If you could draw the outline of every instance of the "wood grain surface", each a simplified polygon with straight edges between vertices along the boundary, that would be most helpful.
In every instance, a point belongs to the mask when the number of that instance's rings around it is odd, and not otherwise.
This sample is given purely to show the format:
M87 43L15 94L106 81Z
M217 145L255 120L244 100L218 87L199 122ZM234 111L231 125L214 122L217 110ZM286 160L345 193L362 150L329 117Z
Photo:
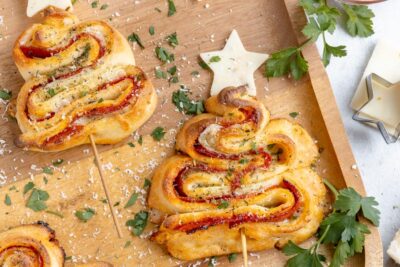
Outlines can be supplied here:
M174 152L174 137L181 124L187 117L179 113L171 102L171 95L182 83L190 88L194 99L207 98L213 74L198 67L198 56L200 52L222 49L232 29L237 29L246 48L251 51L268 53L299 43L303 37L296 34L305 22L305 16L296 4L296 0L247 1L235 0L216 0L212 1L176 0L177 12L173 17L167 17L167 1L151 0L142 1L122 0L108 1L108 9L92 8L89 1L80 0L76 3L74 12L81 20L98 19L107 20L125 36L137 32L145 45L145 50L133 44L137 64L145 70L155 85L159 99L159 106L150 121L123 143L112 146L99 146L107 182L114 202L120 202L116 209L124 234L124 239L118 239L107 204L103 203L104 195L90 148L85 146L58 153L37 153L20 150L13 145L13 139L20 133L16 122L7 118L4 105L0 104L0 140L0 176L0 232L18 224L43 220L56 230L58 238L70 257L67 264L98 260L108 261L117 266L170 266L189 265L170 257L163 248L147 239L155 227L149 224L141 238L132 236L124 223L137 212L145 209L146 191L143 187L144 179L150 179L154 168L165 158ZM315 46L310 46L303 52L310 64L310 75L297 82L287 78L279 78L268 80L262 76L263 68L255 73L258 96L269 109L274 117L290 118L289 112L300 112L296 120L304 126L315 139L321 149L321 158L318 164L319 173L338 187L353 186L361 193L365 193L359 172L351 168L355 163L327 77ZM31 24L41 20L40 15L30 20L25 15L26 1L14 1L0 0L0 9L4 21L0 28L0 87L10 89L15 97L23 82L13 62L11 54L13 44L19 34ZM348 266L382 266L382 249L379 234L376 228L371 227L372 233L366 240L366 255L358 255L349 261ZM49 191L48 210L62 214L63 218L50 213L32 211L24 206L30 193L23 195L23 187L31 179L38 188ZM248 255L252 266L282 266L286 259L280 251L271 250ZM155 78L154 70L158 65L164 70L174 65L179 69L180 83L171 85L165 80ZM176 62L163 66L155 56L154 48L159 44L175 54ZM85 224L74 217L74 212L85 207L95 208L95 216ZM161 142L155 142L148 134L157 126L165 127L167 134ZM174 49L166 43L165 36L177 31L180 44ZM133 191L141 195L135 205L127 209L123 208ZM219 257L218 262L223 266L242 266L242 259L239 255L235 263L229 264L226 257ZM7 207L3 201L6 194L10 196L13 205ZM51 161L63 158L63 164L53 168ZM52 166L53 175L43 173L42 167ZM155 27L155 35L151 36L148 32L150 25ZM138 135L143 135L143 145L137 144ZM199 71L200 77L191 76L192 71ZM208 259L198 262L206 267Z

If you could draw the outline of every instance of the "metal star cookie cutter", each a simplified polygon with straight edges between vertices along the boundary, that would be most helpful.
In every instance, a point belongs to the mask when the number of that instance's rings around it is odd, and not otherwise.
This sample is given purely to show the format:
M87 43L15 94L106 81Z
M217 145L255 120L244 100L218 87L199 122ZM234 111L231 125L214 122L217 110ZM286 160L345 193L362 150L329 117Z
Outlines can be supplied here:
M371 73L371 74L367 76L366 80L368 100L353 114L352 118L356 121L369 124L375 124L379 130L387 144L391 144L396 142L400 136L400 120L396 127L394 133L390 133L387 129L385 123L382 121L366 118L361 116L361 112L365 106L366 106L371 102L374 97L373 88L373 83L372 85L373 80L377 81L383 85L390 88L393 84L387 81L375 73Z

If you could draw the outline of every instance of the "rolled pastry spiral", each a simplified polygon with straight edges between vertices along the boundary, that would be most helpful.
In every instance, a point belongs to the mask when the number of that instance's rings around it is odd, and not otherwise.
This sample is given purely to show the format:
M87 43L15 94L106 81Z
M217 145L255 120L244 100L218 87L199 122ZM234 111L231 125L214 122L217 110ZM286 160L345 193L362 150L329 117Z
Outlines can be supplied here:
M165 218L152 239L161 244L165 244L171 255L179 259L190 260L242 251L240 229L244 230L249 251L256 251L282 246L290 240L294 242L303 242L316 232L324 215L326 191L321 179L311 167L318 155L317 147L305 129L299 125L284 119L270 119L270 115L263 104L246 94L246 87L225 89L205 102L207 113L199 115L187 121L177 135L176 148L183 154L174 155L161 164L154 174L148 202L149 206L165 214Z
M0 266L5 267L59 267L64 266L65 254L63 249L59 246L58 242L55 238L55 233L46 223L38 222L37 224L27 225L22 225L11 229L0 234Z
M22 133L15 142L18 146L40 151L58 151L90 142L89 135L93 136L96 143L103 144L117 143L128 136L148 119L154 111L157 101L154 88L142 70L135 66L134 56L127 42L120 33L102 21L90 21L81 23L75 16L67 12L58 10L50 10L50 14L39 24L35 24L23 33L16 42L14 49L14 58L19 71L26 81L17 97L16 117Z

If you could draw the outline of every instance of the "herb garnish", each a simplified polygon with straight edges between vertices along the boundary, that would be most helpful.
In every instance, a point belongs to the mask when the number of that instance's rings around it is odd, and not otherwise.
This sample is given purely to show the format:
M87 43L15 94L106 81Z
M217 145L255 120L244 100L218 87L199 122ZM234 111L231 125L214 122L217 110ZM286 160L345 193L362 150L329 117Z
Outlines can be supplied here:
M218 56L212 56L209 61L209 63L215 63L221 61L221 58Z
M91 219L94 215L95 214L95 210L89 207L82 210L77 211L75 212L75 216L80 220L84 222L86 222Z
M138 141L138 142L141 146L143 143L143 139L142 135L140 135Z
M234 262L237 258L237 253L232 253L227 256L230 263Z
M53 175L53 171L52 170L50 167L43 167L43 173L50 174L48 175Z
M209 260L208 265L208 267L215 267L217 262L217 258L216 256L212 256Z
M135 147L135 144L131 142L128 142L128 145L133 148Z
M201 68L205 70L209 70L210 68L206 62L200 58L199 57L198 64Z
M30 190L34 188L35 184L33 182L29 182L24 186L23 193L24 194L25 194L30 191Z
M324 49L322 59L325 66L329 65L331 57L342 57L347 56L346 47L342 45L338 46L332 46L327 43L326 38L326 33L333 33L336 28L337 22L340 18L341 14L345 15L347 32L352 36L367 37L374 33L372 28L373 24L372 19L374 16L373 12L366 6L348 5L338 2L344 8L342 14L340 9L328 5L327 1L315 0L300 0L299 3L304 9L309 18L308 24L304 27L302 31L308 38L305 42L296 47L287 48L272 54L270 58L266 61L266 66L265 77L278 77L289 74L296 80L300 79L308 70L308 63L301 53L302 49L307 45L316 41L322 35Z
M168 0L168 17L173 16L176 12L176 7L173 0Z
M155 52L158 59L165 63L169 62L173 62L175 59L174 54L168 52L165 48L157 46L155 49Z
M93 8L97 8L99 3L99 1L95 0L97 1L93 1L91 4L92 9Z
M32 192L30 196L27 201L26 206L36 212L39 211L41 211L47 209L47 206L45 202L46 201L49 199L49 195L47 192L40 189L33 188Z
M294 119L300 114L297 112L292 112L288 114L290 115L288 116L290 116Z
M217 208L220 209L227 209L225 208L229 207L229 202L225 200L224 200L222 201L221 201Z
M5 196L4 203L6 204L4 205L11 206L12 202L11 204L11 199L7 193Z
M152 136L154 140L159 141L163 138L166 132L165 133L164 128L160 127L157 127L152 131L151 136Z
M166 37L167 42L168 40L169 45L173 46L171 47L176 47L179 43L177 35L177 33L175 32L171 34Z
M145 48L138 34L134 33L132 33L132 34L128 36L128 41L132 42L136 42L143 50Z
M133 220L129 220L126 222L126 226L131 227L131 231L135 236L139 236L144 230L147 224L148 216L148 212L146 211L139 211L135 216Z
M64 161L63 159L59 159L52 161L52 163L53 166L58 166L62 164Z
M200 114L204 112L204 108L203 101L201 100L195 101L190 99L187 94L187 91L184 86L181 86L181 88L173 93L172 96L172 101L176 107L177 107L180 112L184 112L187 115L196 115Z
M176 74L177 70L177 68L178 67L174 66L170 68L166 71L171 75L172 75L172 76Z
M124 208L128 208L134 205L136 202L139 195L138 193L133 193L129 199L124 207Z
M155 68L155 74L156 78L161 79L166 79L167 77L167 73L163 71L162 70L157 68L156 70Z
M104 10L108 8L109 5L107 4L103 4L100 8L100 10Z
M56 95L56 93L54 89L52 88L50 89L48 89L47 92L50 97L52 97Z
M10 100L12 96L12 93L7 91L3 89L0 89L0 99L4 100L7 101L5 100Z
M149 34L153 36L155 34L155 30L154 26L150 26L149 29Z
M144 183L143 188L146 189L150 187L151 185L151 181L150 180L146 178L144 181Z
M126 244L125 242L124 248L128 248L131 244L131 241L126 241Z
M367 226L357 220L357 215L362 213L365 218L372 222L375 226L379 226L379 216L380 212L375 208L378 204L373 197L362 197L352 188L348 188L337 191L336 188L327 181L323 182L329 187L335 196L335 201L333 205L334 209L332 213L322 221L318 233L319 239L313 246L308 249L302 248L290 241L282 250L288 256L292 256L287 263L288 267L304 267L309 266L322 267L325 260L325 256L318 253L319 246L322 244L330 244L335 246L335 251L329 267L338 267L344 264L347 259L352 256L363 251L365 238L365 234L369 234L370 232Z
M64 218L64 215L59 212L55 211L47 210L45 212L49 214L55 215L56 216L60 218Z

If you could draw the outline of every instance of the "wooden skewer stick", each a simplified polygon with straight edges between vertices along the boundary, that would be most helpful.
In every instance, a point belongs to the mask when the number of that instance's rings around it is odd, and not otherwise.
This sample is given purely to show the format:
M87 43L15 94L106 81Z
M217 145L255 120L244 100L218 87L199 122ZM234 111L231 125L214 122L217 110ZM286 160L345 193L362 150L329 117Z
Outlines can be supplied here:
M116 216L110 197L109 191L107 186L105 182L103 171L101 166L100 159L98 153L97 148L92 135L89 136L93 151L95 157L96 165L97 165L101 180L103 188L105 192L108 205L111 212L114 224L117 230L117 231L119 238L123 238L122 232L118 223Z
M248 267L248 259L247 246L247 242L246 237L244 231L244 230L242 227L240 230L241 235L242 251L243 255L244 267Z

